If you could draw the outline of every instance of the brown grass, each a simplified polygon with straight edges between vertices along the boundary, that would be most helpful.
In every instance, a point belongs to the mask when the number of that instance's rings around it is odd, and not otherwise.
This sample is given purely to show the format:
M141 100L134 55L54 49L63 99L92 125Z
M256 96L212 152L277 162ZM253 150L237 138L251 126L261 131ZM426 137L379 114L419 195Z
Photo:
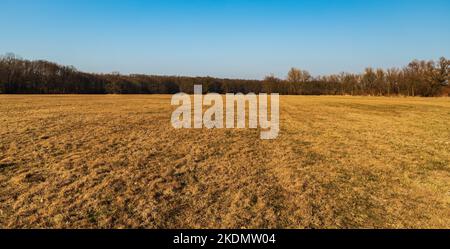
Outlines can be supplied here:
M2 96L0 101L0 228L124 228L357 228L450 228L450 99L343 97L317 97L283 96L281 100L281 131L278 140L267 141L259 140L259 130L174 130L169 123L171 113L170 96Z

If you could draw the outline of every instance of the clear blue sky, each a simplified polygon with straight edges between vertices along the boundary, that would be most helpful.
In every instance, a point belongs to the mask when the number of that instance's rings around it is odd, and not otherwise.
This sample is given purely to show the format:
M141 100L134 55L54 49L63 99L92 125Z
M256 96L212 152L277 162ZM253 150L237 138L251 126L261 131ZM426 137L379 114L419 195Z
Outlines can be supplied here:
M73 65L82 71L97 72L111 72L180 75L205 75L235 78L261 78L270 73L284 77L291 66L308 70L315 75L319 74L338 73L342 71L359 72L366 66L381 67L402 66L414 59L437 59L441 56L450 57L450 1L442 0L334 0L287 1L205 0L166 0L144 1L130 0L126 1L106 0L0 0L0 53L13 52L29 59L45 59L68 65Z

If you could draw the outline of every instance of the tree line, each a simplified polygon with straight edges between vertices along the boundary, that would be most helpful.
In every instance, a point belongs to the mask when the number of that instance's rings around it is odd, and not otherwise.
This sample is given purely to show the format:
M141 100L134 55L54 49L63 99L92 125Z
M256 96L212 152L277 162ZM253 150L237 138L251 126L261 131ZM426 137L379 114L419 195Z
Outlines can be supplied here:
M137 74L124 75L117 73L101 74L81 72L72 66L63 66L52 62L41 60L32 61L21 58L13 54L7 54L0 57L0 93L7 94L171 94L179 92L192 93L194 84L202 84L204 92L229 93L259 93L263 92L296 95L360 95L383 96L399 95L404 96L441 96L450 94L450 61L442 57L436 61L423 61L415 60L402 68L380 69L366 68L364 72L359 74L347 73L313 77L308 71L292 68L284 80L270 75L261 80L225 79L206 77L161 76Z

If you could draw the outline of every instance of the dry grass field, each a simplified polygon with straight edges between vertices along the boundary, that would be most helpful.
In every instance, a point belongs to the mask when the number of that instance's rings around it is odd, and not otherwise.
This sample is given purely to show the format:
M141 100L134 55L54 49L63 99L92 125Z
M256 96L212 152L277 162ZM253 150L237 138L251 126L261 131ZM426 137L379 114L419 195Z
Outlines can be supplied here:
M275 140L259 140L259 130L193 129L176 130L171 127L170 118L172 109L169 95L97 96L14 96L0 95L0 228L7 228L450 228L450 98L322 97L282 96L280 105L281 135Z

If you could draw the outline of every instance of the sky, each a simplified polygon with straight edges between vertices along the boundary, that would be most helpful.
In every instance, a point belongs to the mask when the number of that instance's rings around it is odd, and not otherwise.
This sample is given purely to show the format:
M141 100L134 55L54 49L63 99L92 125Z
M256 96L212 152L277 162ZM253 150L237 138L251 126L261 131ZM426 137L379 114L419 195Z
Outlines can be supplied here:
M437 59L442 56L450 58L450 0L312 0L308 1L296 0L156 0L152 1L122 0L0 0L0 54L12 52L26 59L44 59L66 65L72 65L80 70L88 72L104 72L139 73L163 75L208 76L232 78L260 79L272 73L283 78L291 67L305 69L316 75L346 72L361 72L367 66L384 68L404 66L413 59Z

